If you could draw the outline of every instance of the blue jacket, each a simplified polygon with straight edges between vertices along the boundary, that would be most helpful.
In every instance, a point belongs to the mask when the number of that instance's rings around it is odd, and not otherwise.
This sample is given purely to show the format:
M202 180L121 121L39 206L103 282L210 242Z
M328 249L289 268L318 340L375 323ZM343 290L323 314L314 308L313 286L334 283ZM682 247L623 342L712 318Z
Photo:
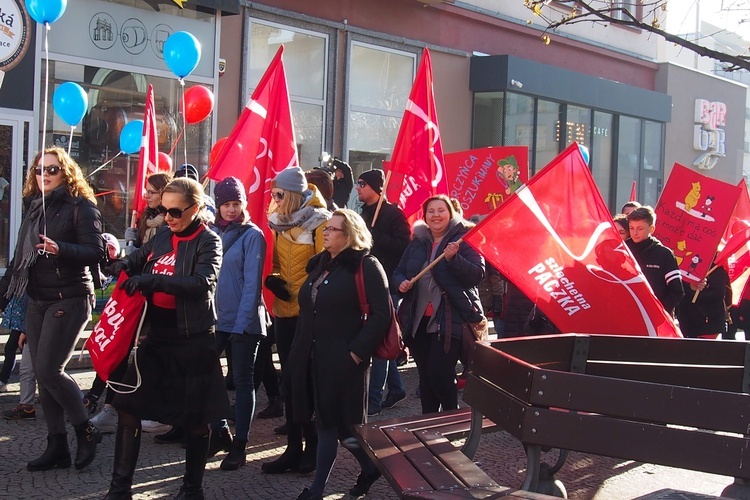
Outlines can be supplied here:
M445 335L448 331L453 338L462 338L462 324L482 321L483 313L478 291L478 286L484 275L485 267L483 257L466 243L462 243L457 254L451 262L442 260L430 271L435 282L443 292L440 306L435 313L440 319L440 334ZM413 238L403 255L394 273L392 283L392 293L398 293L398 287L404 280L413 278L420 272L429 258L433 241L429 230L424 223L417 223L414 227ZM418 286L414 285L404 296L398 312L399 321L406 341L412 334L414 320L418 322L422 318L414 318ZM456 241L466 233L472 224L462 220L452 219L446 234L436 250L436 256L441 254L449 242ZM450 330L446 330L447 314L450 314Z
M224 253L218 281L216 299L218 317L216 331L239 334L244 333L266 335L267 323L267 314L261 293L262 280L266 251L266 245L262 232L255 224L249 222L244 224L232 223L223 231L215 228L221 239Z

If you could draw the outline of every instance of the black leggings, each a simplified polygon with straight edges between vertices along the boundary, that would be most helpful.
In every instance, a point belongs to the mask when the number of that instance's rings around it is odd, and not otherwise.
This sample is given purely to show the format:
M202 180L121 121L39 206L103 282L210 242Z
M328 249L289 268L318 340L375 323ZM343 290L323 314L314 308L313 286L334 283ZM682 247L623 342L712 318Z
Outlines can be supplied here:
M452 338L447 354L444 347L444 337L435 333L427 333L426 328L430 317L424 317L421 322L409 347L418 369L420 394L423 414L451 410L458 408L458 394L456 382L456 365L459 358L461 347L461 340Z

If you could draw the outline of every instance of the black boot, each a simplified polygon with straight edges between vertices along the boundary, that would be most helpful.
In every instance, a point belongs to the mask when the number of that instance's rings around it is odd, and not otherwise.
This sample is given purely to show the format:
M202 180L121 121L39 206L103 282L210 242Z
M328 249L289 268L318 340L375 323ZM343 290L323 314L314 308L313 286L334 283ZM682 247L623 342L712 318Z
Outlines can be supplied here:
M298 473L306 473L313 472L316 468L317 442L318 442L317 433L314 424L304 424L305 448L297 470Z
M220 465L220 469L228 471L237 470L238 468L246 463L246 447L247 441L235 438L232 443L232 445L227 455Z
M280 474L289 471L294 471L298 469L302 455L302 430L300 425L289 423L289 432L287 436L287 447L283 454L274 461L263 463L261 467L261 471L271 474Z
M284 412L283 403L280 397L274 397L270 398L268 404L266 408L258 413L257 418L262 419L268 419L280 417L284 417Z
M102 436L96 427L92 425L90 421L87 421L74 427L76 435L77 447L76 455L74 465L77 470L81 470L90 464L94 459L96 455L96 445L102 441Z
M181 427L173 426L170 430L163 434L159 434L154 436L154 442L159 444L163 444L184 443L185 437L185 430Z
M223 427L216 431L211 430L208 454L207 458L211 458L214 456L220 451L225 451L227 452L231 450L232 442L232 436L228 427Z
M183 479L183 483L175 500L204 500L204 495L202 486L202 482L207 460L207 454L209 446L209 435L199 436L188 432L186 439L186 471Z
M119 424L116 431L114 462L112 478L109 490L105 497L105 500L129 500L133 497L131 489L135 470L138 458L141 440L141 429Z
M27 463L27 471L43 471L55 468L69 468L71 464L71 460L66 433L60 434L50 434L47 438L48 443L45 452L38 458Z

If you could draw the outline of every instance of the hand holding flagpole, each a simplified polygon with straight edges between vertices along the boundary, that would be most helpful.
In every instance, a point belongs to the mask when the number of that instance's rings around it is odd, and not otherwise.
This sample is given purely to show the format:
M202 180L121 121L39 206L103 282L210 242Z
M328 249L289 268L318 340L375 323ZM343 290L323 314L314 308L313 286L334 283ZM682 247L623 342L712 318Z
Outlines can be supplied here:
M439 262L446 257L446 251L442 251L444 252L436 258L427 266L419 273L409 281L409 288L411 288L415 282L421 278ZM463 237L454 242L456 246L460 245L463 241Z

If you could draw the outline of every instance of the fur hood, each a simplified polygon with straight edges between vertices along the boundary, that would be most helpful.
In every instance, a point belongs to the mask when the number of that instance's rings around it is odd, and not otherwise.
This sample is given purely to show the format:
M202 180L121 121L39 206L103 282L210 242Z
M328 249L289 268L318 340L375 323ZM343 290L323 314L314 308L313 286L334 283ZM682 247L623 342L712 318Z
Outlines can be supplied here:
M476 225L469 221L456 217L455 217L450 220L446 236L451 236L454 234L458 233L462 234L467 232ZM417 220L412 227L412 240L422 240L432 243L433 239L429 228L424 220Z

